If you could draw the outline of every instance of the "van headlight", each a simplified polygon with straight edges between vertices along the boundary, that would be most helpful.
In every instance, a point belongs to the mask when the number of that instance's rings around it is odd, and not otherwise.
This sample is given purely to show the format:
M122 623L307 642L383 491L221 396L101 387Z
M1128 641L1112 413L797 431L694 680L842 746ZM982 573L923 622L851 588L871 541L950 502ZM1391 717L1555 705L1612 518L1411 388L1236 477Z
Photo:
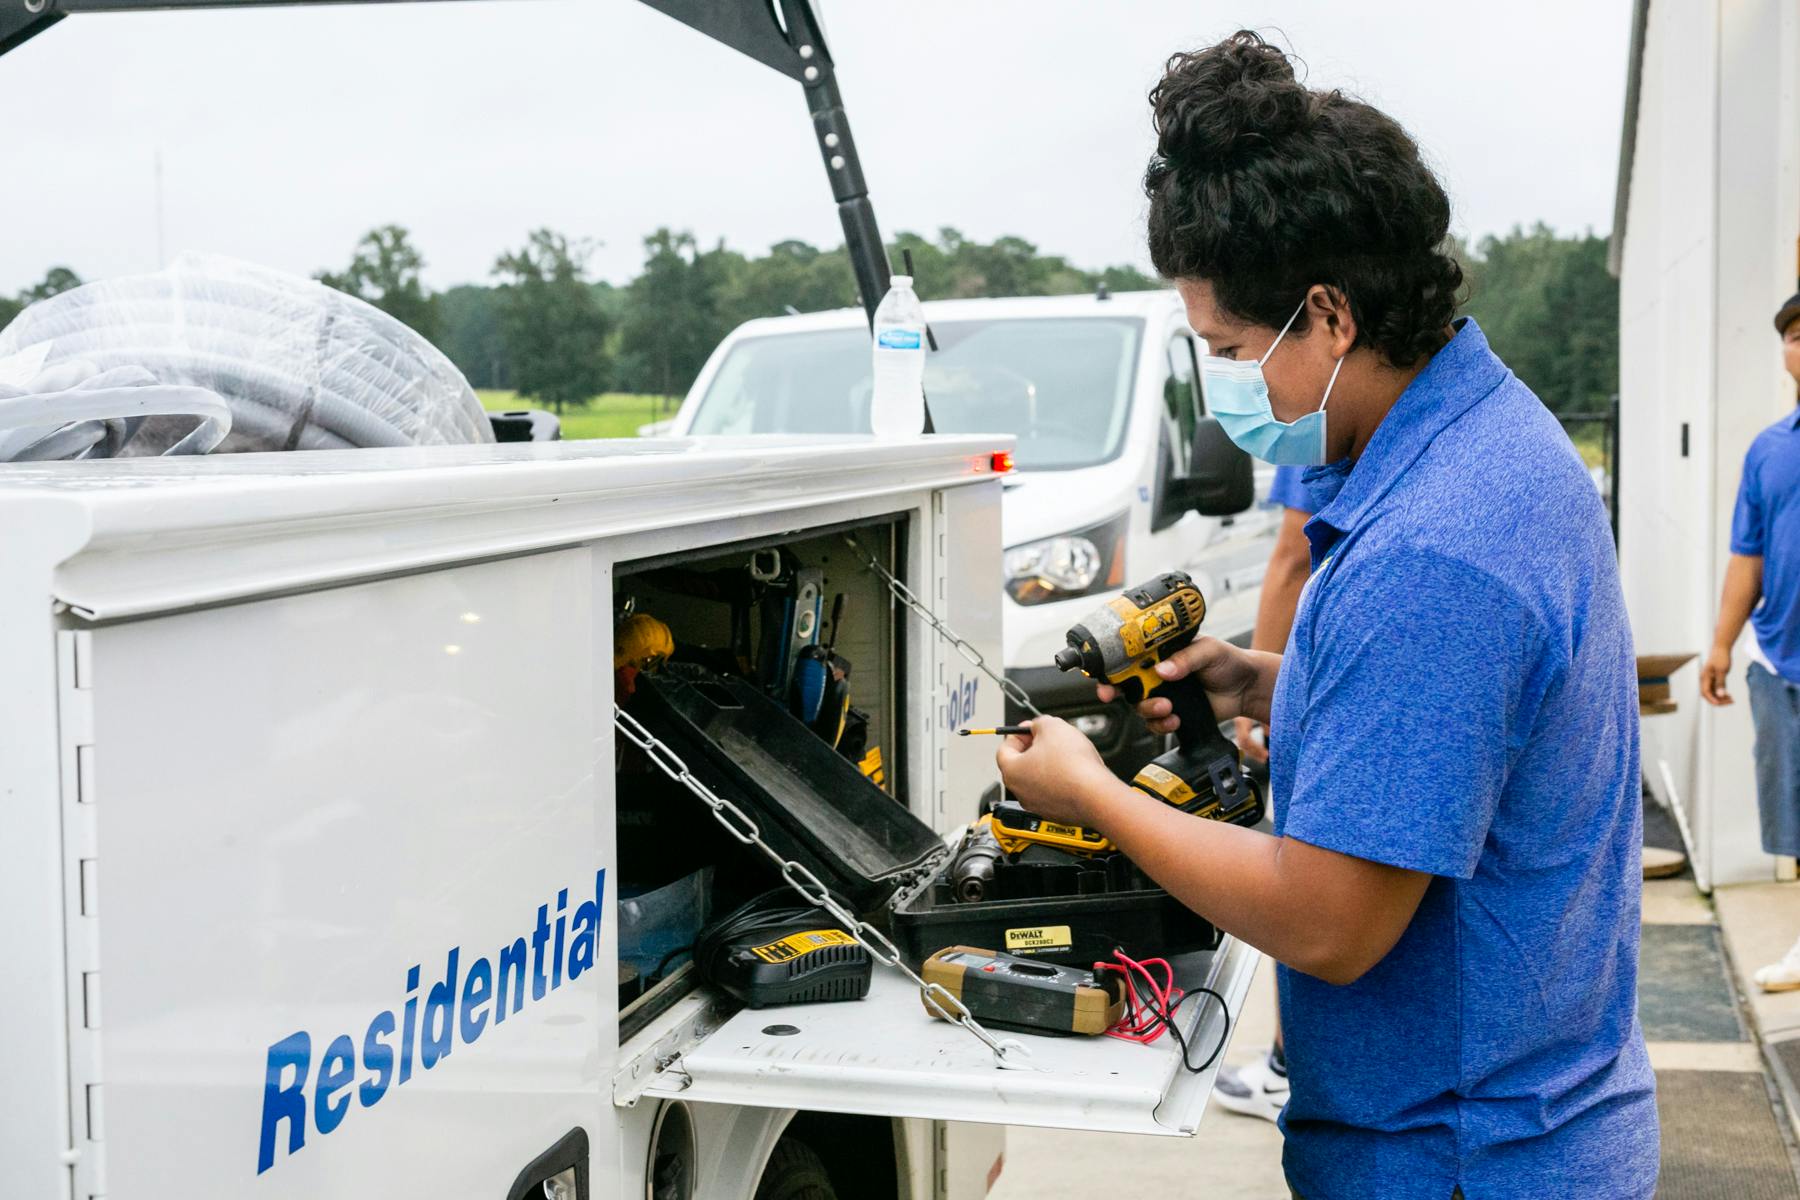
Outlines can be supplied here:
M1020 605L1030 605L1083 596L1122 585L1124 566L1124 543L1128 514L1123 512L1098 525L1016 546L1005 551L1003 566L1007 593Z

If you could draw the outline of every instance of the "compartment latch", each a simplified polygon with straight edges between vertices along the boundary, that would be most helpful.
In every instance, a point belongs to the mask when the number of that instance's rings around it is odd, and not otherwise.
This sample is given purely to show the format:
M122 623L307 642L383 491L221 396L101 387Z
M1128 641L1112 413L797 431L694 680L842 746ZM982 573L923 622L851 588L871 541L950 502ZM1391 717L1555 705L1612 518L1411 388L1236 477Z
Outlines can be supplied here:
M685 1090L692 1085L692 1078L680 1065L682 1061L682 1054L676 1053L658 1058L655 1067L655 1074L659 1076L668 1076L674 1080L679 1090Z

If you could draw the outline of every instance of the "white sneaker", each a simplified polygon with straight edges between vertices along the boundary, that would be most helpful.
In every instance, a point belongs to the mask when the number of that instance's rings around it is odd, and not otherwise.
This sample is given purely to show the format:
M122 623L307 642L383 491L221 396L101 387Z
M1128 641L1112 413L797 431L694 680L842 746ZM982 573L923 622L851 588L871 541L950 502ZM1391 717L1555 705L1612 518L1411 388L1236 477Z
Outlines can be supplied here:
M1260 1056L1243 1068L1222 1067L1215 1080L1214 1095L1218 1102L1229 1111L1274 1122L1279 1116L1289 1097L1289 1081L1286 1075L1276 1072L1270 1063L1272 1051Z
M1788 951L1780 961L1757 969L1752 977L1754 981L1763 992L1780 992L1800 989L1800 940Z

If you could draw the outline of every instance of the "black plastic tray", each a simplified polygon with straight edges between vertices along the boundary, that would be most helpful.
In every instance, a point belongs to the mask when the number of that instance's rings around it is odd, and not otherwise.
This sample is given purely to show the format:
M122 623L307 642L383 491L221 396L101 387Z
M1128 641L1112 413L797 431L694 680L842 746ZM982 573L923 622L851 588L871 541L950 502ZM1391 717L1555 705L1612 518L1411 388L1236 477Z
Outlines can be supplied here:
M658 738L671 744L699 777L721 795L741 805L757 822L765 840L779 852L809 868L830 888L866 914L882 909L905 874L918 870L943 844L931 828L862 775L861 771L751 683L689 664L672 664L657 674L640 676L628 710Z
M892 935L904 958L915 968L938 949L962 945L1045 959L1052 962L1086 966L1111 959L1114 948L1137 960L1216 948L1220 940L1217 928L1156 886L1121 856L1112 856L1081 873L1080 891L1075 894L962 902L955 900L949 883L942 878L892 911Z

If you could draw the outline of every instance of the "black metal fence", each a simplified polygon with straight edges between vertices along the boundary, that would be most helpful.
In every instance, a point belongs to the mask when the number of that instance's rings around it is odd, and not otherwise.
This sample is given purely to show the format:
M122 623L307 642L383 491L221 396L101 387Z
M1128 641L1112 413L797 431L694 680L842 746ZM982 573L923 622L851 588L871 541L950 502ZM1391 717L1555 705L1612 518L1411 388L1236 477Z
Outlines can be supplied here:
M1614 393L1607 410L1597 412L1557 413L1558 420L1593 468L1603 472L1597 482L1607 508L1615 545L1618 541L1619 523L1619 397ZM1593 463L1586 448L1592 442L1591 433L1597 431L1599 436L1600 463Z

